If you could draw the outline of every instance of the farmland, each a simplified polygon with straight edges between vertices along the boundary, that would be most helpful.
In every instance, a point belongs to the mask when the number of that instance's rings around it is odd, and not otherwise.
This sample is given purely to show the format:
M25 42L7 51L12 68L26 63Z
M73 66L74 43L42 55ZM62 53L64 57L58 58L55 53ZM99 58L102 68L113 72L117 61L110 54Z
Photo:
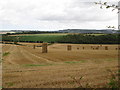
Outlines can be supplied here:
M11 38L6 37L6 39L11 40L16 40L17 37L19 37L19 41L38 41L51 42L56 42L60 39L62 39L60 38L64 36L68 34L19 34L17 35L12 35L8 36Z
M100 46L99 44L58 44L56 43L48 46L48 53L42 53L42 47L36 47L34 50L33 47L34 43L32 43L24 46L20 45L8 44L3 44L3 87L8 88L70 88L87 87L91 87L95 88L102 87L107 87L107 86L110 81L111 75L109 71L117 72L118 68L118 50L115 49L118 48L118 45L108 45L110 44ZM72 50L71 51L67 51L67 45L71 45L72 46ZM99 49L92 49L91 46L95 48L99 46ZM105 46L108 46L108 50L105 50ZM41 42L37 44L41 45Z
M26 34L11 35L3 35L3 41L7 41L18 42L41 42L56 43L66 43L81 44L119 44L118 39L119 35L117 34L74 34L70 33L72 34L64 33L55 33L53 34L28 34L24 35Z

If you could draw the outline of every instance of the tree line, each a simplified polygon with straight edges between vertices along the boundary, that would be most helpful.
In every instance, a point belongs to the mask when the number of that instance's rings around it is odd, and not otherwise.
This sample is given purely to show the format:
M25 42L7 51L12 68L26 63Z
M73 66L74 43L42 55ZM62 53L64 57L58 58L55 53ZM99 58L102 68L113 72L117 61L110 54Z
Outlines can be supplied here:
M120 34L107 34L99 35L85 34L70 34L63 36L59 38L57 38L59 39L51 43L65 43L80 44L120 44L119 40L120 42ZM34 42L38 43L42 43L45 41L41 41L41 39L38 40L40 41L29 41L31 40L27 41L24 41L18 38L20 37L16 36L14 37L12 36L4 35L2 38L3 41L9 41L16 42L20 41L18 42L23 42L36 43ZM52 42L50 41L50 39L48 43Z
M91 35L87 34L89 35L85 34L87 35L81 34L75 34L71 35L64 36L57 42L62 43L66 43L81 44L120 44L119 39L120 41L120 35L118 34L110 34L95 36L97 35Z

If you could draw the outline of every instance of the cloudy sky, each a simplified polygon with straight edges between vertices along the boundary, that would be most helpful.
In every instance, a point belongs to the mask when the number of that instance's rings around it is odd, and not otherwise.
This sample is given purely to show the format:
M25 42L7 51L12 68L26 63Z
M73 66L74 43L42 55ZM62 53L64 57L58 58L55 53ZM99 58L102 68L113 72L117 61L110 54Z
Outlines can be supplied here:
M97 0L0 0L0 30L9 30L14 29L21 30L32 30L53 30L72 29L104 29L108 28L105 26L118 26L118 19L117 10L112 12L111 9L102 9L98 8L101 6L94 4L94 1L99 1ZM107 1L111 1L108 3L113 3L117 4L118 0L106 0ZM117 1L115 2L111 2L114 1Z

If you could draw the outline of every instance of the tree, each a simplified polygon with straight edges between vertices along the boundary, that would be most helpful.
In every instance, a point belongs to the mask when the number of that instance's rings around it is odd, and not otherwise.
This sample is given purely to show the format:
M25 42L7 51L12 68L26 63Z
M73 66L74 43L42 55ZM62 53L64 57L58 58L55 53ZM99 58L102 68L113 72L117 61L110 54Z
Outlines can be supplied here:
M112 11L116 10L114 9L119 9L118 5L113 4L111 5L106 2L100 2L102 1L98 2L95 2L95 4L99 4L101 9L103 9L104 6L107 8L105 9L112 8ZM119 12L120 11L116 12L119 13Z
M103 9L103 7L107 8L105 9L112 8L112 11L116 10L117 8L118 12L116 13L120 14L120 6L113 4L108 4L108 2L104 2L98 1L100 2L93 2L96 4L100 5L100 8ZM106 26L109 28L116 29L116 27L112 26ZM118 25L118 29L120 30L120 25ZM119 3L120 3L120 2L119 1Z

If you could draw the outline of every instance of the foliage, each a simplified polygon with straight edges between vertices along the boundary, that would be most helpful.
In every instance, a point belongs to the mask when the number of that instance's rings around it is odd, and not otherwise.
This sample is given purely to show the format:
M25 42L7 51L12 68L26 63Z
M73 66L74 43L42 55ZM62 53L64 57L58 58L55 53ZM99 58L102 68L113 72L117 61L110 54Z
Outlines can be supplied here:
M29 43L36 42L41 42L56 43L66 43L81 44L119 44L118 40L119 34L103 34L99 35L89 34L70 34L68 35L45 35L29 36L19 36L19 40L15 38L17 37L15 36L3 36L3 41L8 41L19 42L17 41L22 42L31 42Z
M95 4L99 4L101 9L103 9L103 5L104 6L107 8L105 9L112 8L112 11L116 10L117 8L118 10L118 5L112 4L108 4L108 2L104 2L98 1L100 2L95 2ZM119 13L119 12L118 11L118 13Z
M110 69L106 70L110 73L110 78L108 83L102 86L102 88L112 88L112 90L119 88L120 88L119 81L118 81L120 78L119 79L120 75L120 71L116 72L110 70ZM72 84L78 85L73 87L82 88L91 88L90 83L88 83L86 82L85 86L82 82L83 76L82 76L78 78L76 77L70 76L72 79L73 80L72 83L70 81L70 84Z
M114 72L110 70L107 71L111 74L111 78L110 79L107 87L110 88L120 88L119 86L119 82L118 82L120 75L120 71L116 72Z
M94 3L100 5L100 7L102 10L104 6L106 9L111 8L112 8L112 11L117 10L119 11L117 13L120 13L119 10L120 10L119 6L114 4L108 4L108 2L104 2L98 1L100 2L96 2ZM116 27L112 26L106 26L109 28L116 29ZM120 29L120 25L119 24L118 29Z
M17 32L20 30L16 30L12 31L17 33L7 33L7 35L12 35L25 34L40 34L53 33L60 33L57 31L23 31Z
M72 79L72 82L68 82L71 84L74 84L74 87L77 88L91 88L90 84L86 82L86 84L83 84L82 81L84 77L83 76L77 77L79 78L72 76L69 77Z
M77 34L79 35L73 34L75 35L68 35L64 36L61 40L57 41L60 43L71 43L75 44L73 43L80 44L118 44L119 43L118 40L118 34L110 34L97 36L93 35L87 35Z

